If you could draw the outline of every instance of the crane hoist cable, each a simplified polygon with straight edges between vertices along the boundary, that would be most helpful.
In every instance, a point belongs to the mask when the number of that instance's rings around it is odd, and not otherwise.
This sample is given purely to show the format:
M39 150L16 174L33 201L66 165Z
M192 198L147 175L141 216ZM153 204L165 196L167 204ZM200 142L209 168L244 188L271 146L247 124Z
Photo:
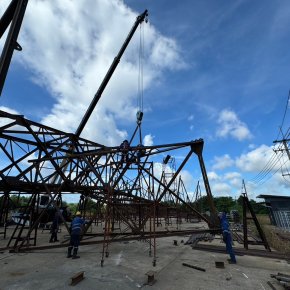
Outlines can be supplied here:
M139 130L139 144L142 145L142 133L141 126L143 115L143 98L144 96L143 91L144 93L143 84L143 76L144 78L143 72L144 52L144 27L141 23L140 28L139 48L139 62L138 81L137 104L137 106L138 110L136 115L138 128Z

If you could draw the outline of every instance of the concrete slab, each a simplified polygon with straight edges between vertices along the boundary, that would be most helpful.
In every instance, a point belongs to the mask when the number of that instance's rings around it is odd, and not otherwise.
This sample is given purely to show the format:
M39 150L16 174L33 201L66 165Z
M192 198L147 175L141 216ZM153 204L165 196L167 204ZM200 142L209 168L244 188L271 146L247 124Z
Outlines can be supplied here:
M109 246L110 255L105 259L104 266L101 268L101 257L102 245L81 246L79 253L82 258L74 260L66 258L66 248L37 251L26 253L11 254L6 251L0 255L1 276L0 283L0 290L26 290L73 289L120 289L124 290L141 288L154 290L161 289L167 290L180 289L186 290L191 289L271 289L267 282L271 280L277 289L283 289L269 276L278 272L290 273L290 266L286 261L266 258L247 256L237 256L238 264L232 265L227 263L228 255L220 253L210 253L202 251L194 250L189 246L180 242L187 237L168 237L158 239L156 267L153 267L153 257L148 256L149 248L148 243L136 241L113 243ZM70 285L71 279L75 274L84 270L84 279L75 286ZM146 273L150 271L154 271L156 282L148 286ZM206 272L183 266L182 262L206 269ZM226 268L215 268L215 261L223 261ZM177 247L172 243L177 240Z

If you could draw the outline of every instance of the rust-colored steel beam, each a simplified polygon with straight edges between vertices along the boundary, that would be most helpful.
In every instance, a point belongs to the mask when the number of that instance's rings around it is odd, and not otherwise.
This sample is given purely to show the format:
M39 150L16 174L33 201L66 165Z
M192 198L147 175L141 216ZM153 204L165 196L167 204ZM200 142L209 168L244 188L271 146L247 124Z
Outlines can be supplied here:
M74 134L66 133L31 121L21 116L0 111L0 116L4 121L4 125L0 129L0 153L6 160L7 164L1 168L0 181L0 192L27 194L31 196L43 193L50 197L50 204L54 202L55 196L67 194L79 194L85 198L93 199L98 205L108 206L108 214L106 219L107 225L112 225L111 230L107 226L106 249L113 236L114 222L120 222L126 225L129 232L142 236L145 231L145 225L149 220L151 230L150 239L155 239L156 233L155 225L159 222L160 217L166 217L167 206L163 199L169 195L174 201L173 205L177 208L184 203L189 210L207 222L209 221L189 204L179 191L175 192L170 188L194 152L203 146L203 140L151 146L131 146L128 153L128 162L122 162L122 152L119 146L113 147L107 147L78 137ZM181 164L172 175L169 182L164 182L155 176L153 169L153 163L148 161L150 157L170 151L179 150L189 147L189 152ZM23 241L29 239L39 222L39 217L31 224L28 232L24 235L23 229L19 228L13 237L18 237L17 248L26 246ZM32 200L27 206L28 213L32 215L34 208ZM153 241L153 248L156 258L156 245ZM28 161L28 165L23 166L23 160ZM153 188L159 183L158 192ZM55 181L60 175L61 183ZM137 158L142 149L142 157ZM84 209L82 214L86 214ZM74 148L73 152L70 148Z

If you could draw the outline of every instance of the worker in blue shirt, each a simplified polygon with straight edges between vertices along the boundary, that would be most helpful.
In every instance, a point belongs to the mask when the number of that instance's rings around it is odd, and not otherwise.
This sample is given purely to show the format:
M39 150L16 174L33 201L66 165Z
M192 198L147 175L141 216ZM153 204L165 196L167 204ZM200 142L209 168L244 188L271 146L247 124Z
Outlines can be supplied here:
M234 252L232 246L232 239L229 227L229 223L227 219L226 214L227 213L223 212L220 218L221 226L222 230L223 240L225 242L226 246L226 250L227 252L230 256L229 263L234 264L236 264L236 260Z
M68 248L68 252L67 257L68 258L72 257L72 259L76 259L80 257L77 255L79 243L80 243L80 239L85 221L85 220L81 218L81 213L78 211L77 210L76 216L73 220L71 224L71 233L70 244ZM73 253L72 255L72 251L73 249Z

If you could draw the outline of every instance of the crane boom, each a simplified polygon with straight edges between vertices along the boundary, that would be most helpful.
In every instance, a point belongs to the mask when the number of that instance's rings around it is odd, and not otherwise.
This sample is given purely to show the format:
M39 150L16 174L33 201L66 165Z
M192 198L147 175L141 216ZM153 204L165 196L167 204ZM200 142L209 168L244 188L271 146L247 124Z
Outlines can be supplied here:
M80 137L81 134L94 109L100 99L103 92L107 85L117 66L123 54L135 32L139 24L140 24L145 20L148 15L148 10L145 10L144 12L137 17L135 22L116 57L114 59L99 88L89 106L78 127L75 133L76 137ZM62 179L59 175L55 175L52 180L52 183L58 183L60 184ZM64 169L61 170L65 171L68 165L63 165L66 163L66 159L63 159L62 163L61 163L60 167ZM70 150L74 150L73 144L72 146L71 144Z
M10 65L14 50L22 51L22 48L17 41L18 35L21 27L25 12L27 4L28 4L28 0L12 0L10 4L4 13L0 20L0 39L6 30L10 25L9 31L1 54L0 61L0 95L1 95L4 85L8 71Z
M103 92L107 85L110 79L119 63L122 56L129 43L135 32L138 26L145 20L148 15L148 11L146 9L144 12L137 17L135 22L125 41L122 46L118 54L114 59L100 86L94 97L80 123L75 133L75 134L78 138L81 134L94 109L101 97Z

